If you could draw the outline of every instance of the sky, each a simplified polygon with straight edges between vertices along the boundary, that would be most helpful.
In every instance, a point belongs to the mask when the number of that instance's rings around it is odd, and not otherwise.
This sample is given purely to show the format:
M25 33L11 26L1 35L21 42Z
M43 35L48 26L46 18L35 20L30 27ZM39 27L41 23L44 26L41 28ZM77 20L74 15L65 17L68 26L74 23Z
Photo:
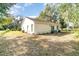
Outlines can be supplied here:
M43 9L44 9L45 5L44 3L17 3L17 4L11 7L9 11L10 13L11 14L15 16L38 16Z

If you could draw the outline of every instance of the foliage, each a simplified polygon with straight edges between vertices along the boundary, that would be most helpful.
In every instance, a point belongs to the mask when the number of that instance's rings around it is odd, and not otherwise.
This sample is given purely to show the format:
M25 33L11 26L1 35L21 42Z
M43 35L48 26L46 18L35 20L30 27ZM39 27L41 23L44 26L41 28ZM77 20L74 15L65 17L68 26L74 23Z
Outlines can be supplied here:
M12 23L12 20L9 16L8 18L5 16L8 16L8 13L7 13L10 8L11 7L16 3L0 3L0 30L4 30L7 29L7 26Z
M42 20L40 19L45 20L49 20L49 21L53 20L57 20L58 18L58 14L59 16L57 9L58 5L48 4L47 4L45 8L40 14L39 19Z
M9 17L5 17L7 18L3 18L1 21L2 24L4 25L11 24L12 23L12 19Z
M79 38L79 31L75 30L77 31L74 31L74 34L76 38Z
M73 3L68 3L66 4L65 2L64 4L60 4L59 8L59 12L61 16L64 20L66 22L73 22L75 26L78 26L79 24L78 25L79 18L78 20L79 14L79 10L78 12L79 8L79 4Z
M78 12L79 8L79 4L75 3L64 3L60 4L56 3L58 4L51 4L53 3L49 4L46 5L44 10L40 13L39 18L39 19L46 20L53 20L51 19L56 20L60 20L60 21L62 28L67 26L65 24L68 22L73 22L75 26L73 27L79 27L79 22L78 24L79 20L79 10ZM47 16L46 17L46 15L47 15ZM49 16L49 17L48 18L48 16ZM63 24L64 24L64 25L63 26Z
M66 28L66 24L64 20L65 19L60 19L61 28Z
M7 18L4 18L0 20L0 29L4 30L8 28L7 26L10 26L8 25L12 23L12 19L9 17L5 17Z
M10 17L5 17L7 18L2 18L4 19L0 20L0 30L4 30L8 29L13 30L21 30L20 25L16 19L14 23L13 21L14 19Z
M11 30L15 31L19 30L20 32L21 29L19 25L15 24L16 25L12 25L8 28Z
M10 7L14 5L14 3L0 3L0 18L4 18L3 17L8 15L7 11L11 8Z

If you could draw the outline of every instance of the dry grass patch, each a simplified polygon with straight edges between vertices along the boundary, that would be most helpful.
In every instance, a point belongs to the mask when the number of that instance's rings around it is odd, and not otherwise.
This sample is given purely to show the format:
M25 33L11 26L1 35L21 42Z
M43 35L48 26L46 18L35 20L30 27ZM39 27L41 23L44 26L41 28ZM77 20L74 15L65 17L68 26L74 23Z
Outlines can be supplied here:
M16 55L21 56L19 55L23 56L21 55L25 56L26 55L35 56L58 56L69 55L67 56L72 55L79 55L79 41L71 40L69 40L73 38L72 37L71 35L67 35L67 34L63 36L61 36L63 35L59 36L59 34L54 36L55 35L30 35L23 33L19 31L10 31L4 34L4 35L10 38L11 37L15 37L10 39L12 40L5 40L6 39L8 38L4 37L0 38L0 55ZM60 36L62 38L59 38ZM3 40L4 38L4 41L1 40Z
M4 36L17 36L15 37L20 36L24 35L25 34L20 31L10 31L6 33L5 32Z
M10 31L6 30L8 31L0 31L0 36L2 37L6 37L8 39L13 39L14 38L15 40L16 36L18 40L18 37L25 36L27 37L27 34L25 33L20 32L22 31L12 31L8 30Z

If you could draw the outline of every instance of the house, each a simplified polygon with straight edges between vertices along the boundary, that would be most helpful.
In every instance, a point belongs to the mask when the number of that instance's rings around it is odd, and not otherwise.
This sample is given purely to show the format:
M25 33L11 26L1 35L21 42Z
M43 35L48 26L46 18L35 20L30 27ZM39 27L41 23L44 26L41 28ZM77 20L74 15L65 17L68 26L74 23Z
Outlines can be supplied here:
M50 22L52 21L42 21L34 18L28 17L27 17L22 21L21 28L23 32L26 32L30 34L39 34L50 33L54 31L57 31L57 33L60 29L60 25L58 21L54 22L55 21Z

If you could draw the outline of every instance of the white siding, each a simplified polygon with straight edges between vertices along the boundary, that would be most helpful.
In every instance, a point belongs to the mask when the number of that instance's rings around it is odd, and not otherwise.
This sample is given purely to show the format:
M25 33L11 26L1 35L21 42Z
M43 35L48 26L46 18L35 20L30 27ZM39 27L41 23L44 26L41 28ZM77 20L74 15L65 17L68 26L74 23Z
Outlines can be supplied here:
M34 33L34 21L31 20L27 18L25 18L21 26L22 30L25 32L29 33L30 34ZM31 31L31 26L33 23L33 31ZM28 30L27 28L28 25Z
M34 34L32 33L37 34L38 34L51 33L51 26L49 24L43 23L37 23L32 20L31 20L27 18L25 18L21 26L21 29L25 32L29 33L30 34ZM54 26L54 30L57 30L56 26L57 28L57 24L53 24L52 26ZM32 30L32 26L30 25L33 25L33 32ZM28 29L27 27L28 25Z
M38 34L49 33L51 32L51 27L49 25L45 24L35 24L35 34Z

